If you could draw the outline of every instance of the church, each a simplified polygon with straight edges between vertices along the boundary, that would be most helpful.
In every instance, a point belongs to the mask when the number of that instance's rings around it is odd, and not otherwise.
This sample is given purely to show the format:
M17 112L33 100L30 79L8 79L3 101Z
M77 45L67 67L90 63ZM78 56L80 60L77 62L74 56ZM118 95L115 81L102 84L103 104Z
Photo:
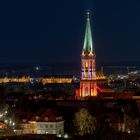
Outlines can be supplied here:
M90 23L90 14L91 13L87 12L86 25L86 29L85 34L84 43L81 56L81 75L80 88L77 92L76 90L76 95L78 99L85 98L83 97L97 96L99 88L97 85L97 81L105 79L103 72L96 72L96 56L93 44L92 35L92 33Z

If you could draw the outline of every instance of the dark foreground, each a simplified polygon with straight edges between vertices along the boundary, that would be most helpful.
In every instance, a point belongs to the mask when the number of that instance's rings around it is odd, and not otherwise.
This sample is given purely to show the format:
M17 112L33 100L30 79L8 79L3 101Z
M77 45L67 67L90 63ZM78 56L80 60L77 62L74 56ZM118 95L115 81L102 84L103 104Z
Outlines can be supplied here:
M78 136L74 136L67 138L62 138L64 137L59 138L55 136L57 135L28 135L12 136L5 136L0 138L0 140L62 140L66 139L71 140L79 140L77 139L82 140L139 140L139 136L133 134L123 133L114 132L114 133L107 131L109 132L96 133L98 134L90 135Z

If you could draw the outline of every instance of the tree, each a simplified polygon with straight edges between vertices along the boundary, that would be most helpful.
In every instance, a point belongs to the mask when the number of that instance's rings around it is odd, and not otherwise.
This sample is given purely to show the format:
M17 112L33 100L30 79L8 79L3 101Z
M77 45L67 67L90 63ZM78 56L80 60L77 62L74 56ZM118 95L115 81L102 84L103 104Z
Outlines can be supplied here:
M122 125L123 130L122 128L122 130L125 132L132 133L130 132L135 132L136 126L135 122L131 116L124 114L124 121Z
M76 112L74 118L73 122L75 130L75 134L80 135L89 134L93 134L96 128L96 121L95 117L94 117L90 114L88 110L83 108L84 109L80 109L79 112Z

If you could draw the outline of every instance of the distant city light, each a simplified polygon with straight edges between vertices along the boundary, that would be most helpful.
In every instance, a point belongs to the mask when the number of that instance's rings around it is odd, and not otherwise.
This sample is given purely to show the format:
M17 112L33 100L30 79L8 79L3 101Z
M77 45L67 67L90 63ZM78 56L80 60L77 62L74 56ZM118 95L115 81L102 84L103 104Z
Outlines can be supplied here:
M41 67L37 66L35 67L36 71L39 71L41 69L39 68Z
M0 118L4 117L3 116L3 114L0 114Z
M5 111L5 115L6 114L9 112Z
M65 133L64 137L65 139L69 138L67 133L66 135Z
M9 123L8 122L7 118L6 120L4 120L5 123Z
M10 126L12 124L12 120L10 120L9 122Z
M58 134L57 137L60 137L58 138L62 137L61 134Z

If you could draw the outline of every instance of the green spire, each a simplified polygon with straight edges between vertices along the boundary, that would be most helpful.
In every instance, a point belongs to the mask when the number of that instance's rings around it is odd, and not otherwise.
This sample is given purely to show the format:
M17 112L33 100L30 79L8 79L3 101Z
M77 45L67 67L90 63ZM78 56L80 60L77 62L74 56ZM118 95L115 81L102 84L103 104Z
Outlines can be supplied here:
M86 29L85 33L84 44L83 49L85 55L85 53L88 54L90 53L91 55L93 52L93 47L92 36L90 24L90 13L88 10L87 14L87 18Z

